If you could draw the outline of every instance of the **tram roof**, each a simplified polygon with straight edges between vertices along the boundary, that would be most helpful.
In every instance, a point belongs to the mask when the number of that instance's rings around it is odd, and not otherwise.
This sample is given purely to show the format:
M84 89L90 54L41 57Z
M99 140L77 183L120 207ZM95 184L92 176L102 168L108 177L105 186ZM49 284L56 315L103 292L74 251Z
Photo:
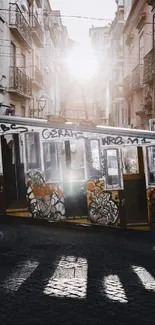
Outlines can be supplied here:
M0 123L22 125L40 127L44 128L63 129L68 129L78 131L96 133L114 135L118 136L139 137L144 137L155 139L155 133L154 131L139 129L124 128L118 127L106 126L98 125L94 126L84 125L78 125L74 123L58 123L54 122L54 123L49 122L45 119L39 119L22 117L12 116L8 116L0 115Z

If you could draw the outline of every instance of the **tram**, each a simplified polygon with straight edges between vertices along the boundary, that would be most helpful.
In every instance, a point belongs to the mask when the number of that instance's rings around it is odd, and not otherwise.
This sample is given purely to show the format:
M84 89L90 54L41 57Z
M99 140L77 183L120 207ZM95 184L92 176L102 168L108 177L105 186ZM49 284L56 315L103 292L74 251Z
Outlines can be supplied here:
M155 219L155 132L151 131L120 128L101 126L79 125L72 123L51 123L46 120L8 116L0 116L0 214L5 215L46 219L52 222L73 222L85 224L94 224L115 227L144 229L149 230Z

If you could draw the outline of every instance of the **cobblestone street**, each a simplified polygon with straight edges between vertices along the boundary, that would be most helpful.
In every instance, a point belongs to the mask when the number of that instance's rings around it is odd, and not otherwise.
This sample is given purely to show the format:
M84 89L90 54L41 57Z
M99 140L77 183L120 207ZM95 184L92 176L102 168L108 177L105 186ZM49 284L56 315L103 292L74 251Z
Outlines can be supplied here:
M132 238L132 234L119 234L83 229L62 229L35 225L11 224L9 225L0 225L0 253L1 257L0 278L0 324L107 324L155 324L155 255L152 242L136 238Z

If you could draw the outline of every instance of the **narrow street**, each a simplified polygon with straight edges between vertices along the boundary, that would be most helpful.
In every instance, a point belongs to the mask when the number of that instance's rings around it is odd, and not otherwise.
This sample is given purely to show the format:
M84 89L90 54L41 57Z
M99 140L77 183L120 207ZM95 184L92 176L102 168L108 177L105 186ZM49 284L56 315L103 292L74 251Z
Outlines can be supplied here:
M132 233L125 234L83 229L64 229L33 225L15 224L0 225L0 255L1 259L0 274L0 324L80 324L154 324L155 310L154 306L155 296L155 253L153 249L153 242L145 239L132 237Z

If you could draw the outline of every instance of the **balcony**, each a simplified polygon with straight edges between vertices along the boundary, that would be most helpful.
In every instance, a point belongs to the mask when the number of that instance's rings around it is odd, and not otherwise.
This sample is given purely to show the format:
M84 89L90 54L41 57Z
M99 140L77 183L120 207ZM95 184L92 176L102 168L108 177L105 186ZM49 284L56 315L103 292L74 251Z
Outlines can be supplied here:
M141 89L141 88L143 85L143 65L141 64L139 64L133 69L132 74L131 83L131 87L132 91L135 91Z
M31 29L29 24L22 13L18 5L14 3L10 3L9 6L9 26L11 31L18 40L28 49L30 49L32 45L32 34Z
M43 89L43 75L39 69L38 70L37 66L34 66L33 69L33 77L32 82L35 87L39 89Z
M33 15L32 17L31 15L31 23L32 31L32 35L34 39L34 40L39 48L42 48L44 45L44 34L41 26L37 18L35 18L37 17Z
M155 69L155 51L153 48L144 58L144 73L143 80L144 84L148 84L152 82L153 82L154 75Z
M131 77L132 76L128 75L127 76L124 80L123 87L124 91L124 95L125 97L129 97L131 92Z
M17 95L21 97L30 98L32 94L32 82L30 78L23 72L18 68L16 67L10 67L10 77L9 92L15 93Z

